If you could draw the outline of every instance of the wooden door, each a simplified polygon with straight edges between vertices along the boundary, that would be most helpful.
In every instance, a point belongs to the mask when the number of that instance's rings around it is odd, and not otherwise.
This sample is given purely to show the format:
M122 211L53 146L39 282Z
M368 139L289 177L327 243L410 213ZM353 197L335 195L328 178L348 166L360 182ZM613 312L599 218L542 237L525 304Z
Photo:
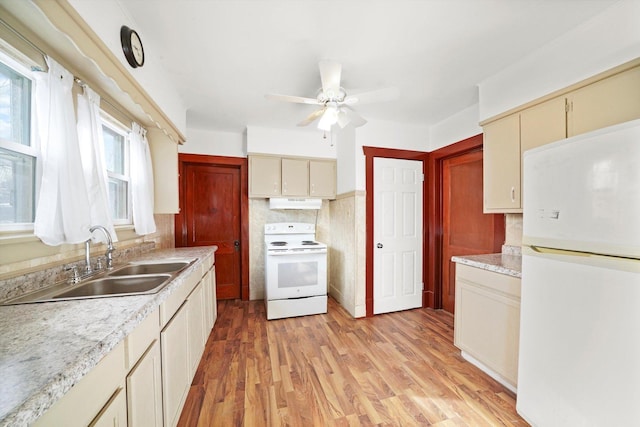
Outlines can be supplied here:
M233 299L242 297L242 243L245 239L241 238L242 223L241 210L241 171L236 165L212 164L200 162L183 162L181 166L181 212L179 218L176 218L176 246L202 246L217 245L219 250L215 253L216 273L216 295L218 299Z
M374 314L384 313L422 307L423 273L423 161L386 158L374 158L374 256Z
M451 256L495 253L501 251L501 246L504 241L504 215L488 214L483 214L483 152L479 150L444 159L442 165L442 209L443 221L442 258L442 304L444 310L453 313L455 300L455 264L451 260Z

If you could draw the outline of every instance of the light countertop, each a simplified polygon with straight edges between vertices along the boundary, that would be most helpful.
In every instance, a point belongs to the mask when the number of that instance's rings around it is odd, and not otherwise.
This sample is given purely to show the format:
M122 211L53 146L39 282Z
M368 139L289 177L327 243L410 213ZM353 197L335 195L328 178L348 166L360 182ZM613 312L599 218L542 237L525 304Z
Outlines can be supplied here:
M502 253L497 253L493 254L474 255L464 256L456 256L452 257L452 261L459 263L499 273L519 278L521 278L521 268L522 260L522 256Z
M200 267L203 258L215 251L216 247L199 247L161 250L148 253L137 259L198 258L196 262L157 294L28 304L9 306L0 306L0 376L2 385L0 389L0 426L19 426L31 424L61 397L130 333L171 294L183 284L188 272Z

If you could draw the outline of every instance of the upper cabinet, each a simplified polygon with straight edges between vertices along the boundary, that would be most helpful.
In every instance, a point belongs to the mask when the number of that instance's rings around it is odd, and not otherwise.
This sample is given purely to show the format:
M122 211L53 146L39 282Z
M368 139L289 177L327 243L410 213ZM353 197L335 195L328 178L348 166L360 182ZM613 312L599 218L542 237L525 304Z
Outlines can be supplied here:
M281 158L270 156L249 156L249 197L276 197L281 195Z
M640 118L640 67L634 68L599 81L570 93L568 97L569 104L567 119L568 136L572 136L635 119Z
M179 213L179 198L178 145L173 141L160 129L150 128L147 133L148 142L153 165L154 191L154 214L174 214Z
M526 151L562 139L597 129L640 118L640 65L617 73L609 73L608 77L593 80L590 84L583 84L572 90L568 89L562 93L527 108L525 107L506 116L483 123L484 143L484 213L513 213L522 212L521 196L522 182L522 154Z
M307 197L327 199L335 199L336 191L336 161L323 159L287 158L265 155L249 155L249 197L259 198L280 197Z
M484 162L483 166L484 206L484 213L503 212L517 212L521 210L520 189L520 158L521 154L520 141L520 118L517 113L488 124L483 129L484 135L483 150Z

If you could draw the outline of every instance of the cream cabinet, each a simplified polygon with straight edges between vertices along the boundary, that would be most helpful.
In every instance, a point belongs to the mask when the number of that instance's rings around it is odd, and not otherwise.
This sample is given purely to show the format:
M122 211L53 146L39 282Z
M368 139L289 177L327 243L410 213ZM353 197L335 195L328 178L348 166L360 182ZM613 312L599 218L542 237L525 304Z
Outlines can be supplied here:
M162 408L161 358L159 344L159 313L157 309L143 321L125 340L127 352L127 365L130 371L126 379L127 403L127 409L129 424L133 426L154 427L159 427L163 425Z
M249 155L249 196L254 198L283 197L307 197L327 199L335 199L336 191L336 160L330 159L284 158L265 155Z
M186 399L190 379L188 349L189 342L188 333L188 315L186 307L182 306L161 333L162 386L163 392L163 406L164 422L166 426L175 426L179 420L180 412Z
M178 144L170 139L160 129L152 128L148 131L147 135L153 168L154 188L154 214L175 214L179 213L179 197Z
M281 170L281 157L251 155L249 158L249 195L252 197L277 197L281 195L281 183L282 179Z
M305 159L294 159L282 158L282 197L305 197L309 195L309 161Z
M118 389L118 390L99 414L89 425L91 427L125 427L128 425L127 418L126 393L123 389ZM132 426L138 426L138 424L131 423Z
M192 378L196 371L205 346L205 324L206 320L205 316L204 283L200 283L189 297L186 303L188 327L187 326L188 336L189 377Z
M571 92L568 96L569 108L567 120L568 136L572 136L620 123L640 118L640 67L635 67Z
M517 385L520 309L520 278L513 277L457 263L456 268L454 334L454 345L462 350L462 356L514 391Z
M328 161L320 160L309 160L309 196L313 198L334 199L336 196L336 178L337 174L336 167L336 162L332 160Z
M507 212L521 212L520 143L520 119L519 114L514 114L484 126L483 155L483 171L484 213Z

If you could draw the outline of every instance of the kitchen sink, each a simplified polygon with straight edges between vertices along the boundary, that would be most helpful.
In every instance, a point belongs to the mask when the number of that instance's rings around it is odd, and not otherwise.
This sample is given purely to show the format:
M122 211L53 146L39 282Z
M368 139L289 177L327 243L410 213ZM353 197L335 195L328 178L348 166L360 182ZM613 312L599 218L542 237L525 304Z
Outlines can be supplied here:
M103 271L76 284L70 284L66 282L61 282L54 285L5 302L0 305L8 305L43 302L133 295L152 294L158 292L184 270L195 262L195 259L169 259L171 260L133 262L111 271Z
M87 297L106 296L153 293L170 280L172 276L169 274L163 274L151 275L147 275L112 277L105 277L88 281L72 289L54 296L51 298L57 300Z
M180 271L189 265L192 261L171 261L173 262L142 263L130 264L108 273L108 276L118 276L141 275L171 273L175 273Z

